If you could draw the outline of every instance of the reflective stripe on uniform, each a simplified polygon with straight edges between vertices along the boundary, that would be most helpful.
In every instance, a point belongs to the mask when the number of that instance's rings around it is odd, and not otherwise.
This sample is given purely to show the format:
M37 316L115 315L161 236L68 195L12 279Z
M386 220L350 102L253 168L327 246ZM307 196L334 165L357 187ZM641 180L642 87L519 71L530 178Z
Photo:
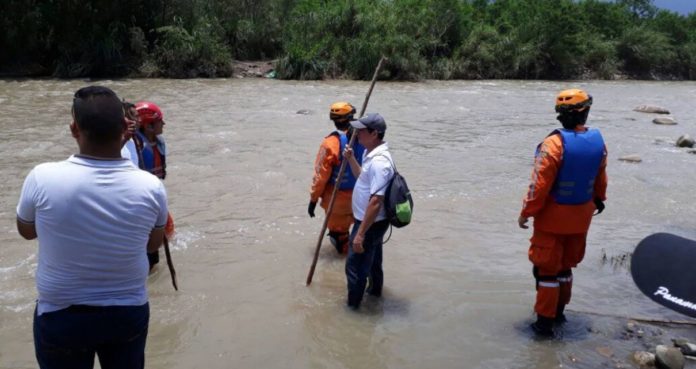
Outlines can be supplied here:
M560 283L556 281L556 282L539 281L538 284L539 287L554 288L558 288L560 287Z

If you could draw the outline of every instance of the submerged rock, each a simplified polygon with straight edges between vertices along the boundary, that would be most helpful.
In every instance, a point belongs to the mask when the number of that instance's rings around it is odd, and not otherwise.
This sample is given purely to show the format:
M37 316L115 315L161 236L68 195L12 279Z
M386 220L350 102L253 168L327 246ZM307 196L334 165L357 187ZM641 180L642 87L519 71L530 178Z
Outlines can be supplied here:
M694 147L695 142L694 139L687 134L686 134L679 137L676 142L676 146L681 147L686 147L690 148Z
M664 108L658 106L650 105L641 105L635 108L634 107L634 111L647 113L664 114L670 114L670 111Z
M626 155L619 158L620 162L621 161L632 163L638 163L642 162L642 160L640 156L636 154L631 154L633 155Z
M662 118L657 118L653 119L653 123L655 124L662 125L676 125L677 123L673 118L669 117L660 117Z
M637 351L633 353L633 359L636 363L637 364L641 366L654 366L655 364L655 355L651 353L643 351Z
M635 332L637 326L637 322L636 322L633 320L629 320L626 325L626 331L627 331L631 333Z
M611 358L614 354L613 350L611 348L607 347L597 347L596 350L599 354L607 358Z
M656 348L655 360L655 364L658 369L683 369L685 364L685 360L684 356L680 350L676 348L663 345L658 345Z

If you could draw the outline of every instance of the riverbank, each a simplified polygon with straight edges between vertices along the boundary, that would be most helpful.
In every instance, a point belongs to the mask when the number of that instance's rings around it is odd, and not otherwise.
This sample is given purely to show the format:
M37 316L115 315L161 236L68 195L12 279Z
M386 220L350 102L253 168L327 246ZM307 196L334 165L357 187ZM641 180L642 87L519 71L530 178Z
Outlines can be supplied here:
M248 61L238 60L233 60L226 69L226 72L215 78L278 78L277 68L278 64L278 60L252 60ZM10 68L4 70L0 70L0 79L20 79L43 78L57 78L49 74L47 69L37 64L28 64ZM607 78L602 78L595 73L588 69L573 81L597 81L601 80L624 81L638 80L661 81L685 81L674 75L654 74L644 78L636 78L624 73L617 73L613 74ZM113 78L120 79L125 78L129 79L156 78L182 79L183 77L165 77L146 71L141 70L125 76L100 77L95 79L106 79ZM334 77L326 79L351 80L348 78ZM199 76L190 76L183 79L193 78L202 78ZM456 79L440 79L443 81L451 81ZM510 80L505 78L491 80ZM478 79L461 79L464 80L480 80Z
M220 76L224 78L275 78L275 71L277 60L257 60L251 61L233 60L226 69L228 72ZM0 78L6 79L43 78L47 78L52 77L48 69L36 63L30 64L7 67L3 70L0 70ZM139 70L124 77L122 76L115 78L126 78L130 79L155 77L162 78L161 76L152 75L147 71ZM194 76L190 78L198 78L200 77Z
M232 73L232 77L237 78L259 78L263 77L268 78L275 78L276 76L275 69L277 60L271 60L269 61L233 61Z

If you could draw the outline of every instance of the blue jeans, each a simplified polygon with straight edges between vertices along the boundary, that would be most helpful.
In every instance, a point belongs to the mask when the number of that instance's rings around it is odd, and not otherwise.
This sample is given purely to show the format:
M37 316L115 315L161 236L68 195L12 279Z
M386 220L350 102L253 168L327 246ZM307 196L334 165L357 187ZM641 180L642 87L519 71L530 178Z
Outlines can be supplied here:
M37 315L35 310L33 327L36 356L40 369L92 369L94 365L94 355L98 355L102 369L144 369L144 355L149 319L149 303L139 306L109 306L101 307L81 305L74 305L62 310Z
M352 241L362 222L356 219L350 237L351 242L348 253L345 270L347 279L348 297L348 306L357 309L360 305L365 291L368 275L370 278L370 287L367 292L372 295L380 296L383 284L382 255L382 250L383 238L389 226L388 220L384 220L373 223L365 234L363 244L364 252L359 254L354 252L352 246Z

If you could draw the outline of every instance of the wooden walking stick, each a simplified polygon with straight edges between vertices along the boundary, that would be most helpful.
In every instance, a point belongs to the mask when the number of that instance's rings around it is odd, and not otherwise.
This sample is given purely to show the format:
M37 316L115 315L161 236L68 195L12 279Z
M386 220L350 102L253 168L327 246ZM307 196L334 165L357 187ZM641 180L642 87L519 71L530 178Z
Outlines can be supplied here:
M168 239L165 235L164 238L164 247L167 264L169 269L173 286L174 287L176 291L178 291L178 287L176 275L176 271L175 271L170 251Z
M330 200L326 213L322 228L319 234L318 240L315 251L312 264L309 271L306 282L307 286L311 284L313 276L317 263L322 242L335 201L337 192L339 186L334 185L333 191ZM370 97L377 79L378 74L386 58L382 56L374 72L370 86L360 112L359 117L363 117ZM347 164L348 160L342 160L342 162L335 183L340 183L343 177ZM356 134L351 134L351 138L347 146L351 148L356 138Z

